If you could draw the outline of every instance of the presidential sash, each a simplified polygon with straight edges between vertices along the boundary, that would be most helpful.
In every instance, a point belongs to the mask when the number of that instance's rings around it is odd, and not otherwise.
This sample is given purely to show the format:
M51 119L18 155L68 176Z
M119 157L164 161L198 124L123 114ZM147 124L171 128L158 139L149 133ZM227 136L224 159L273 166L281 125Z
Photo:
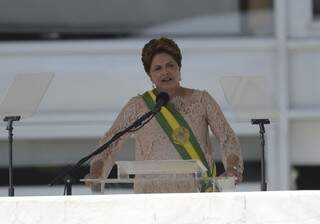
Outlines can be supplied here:
M208 170L205 176L212 177L216 176L216 171L215 162L212 168L209 167L209 163L207 161L199 143L198 142L190 127L181 114L175 109L174 105L168 103L167 105L162 107L159 113L156 114L156 118L158 122L165 132L173 144L177 151L181 156L185 160L200 160L203 164ZM152 110L156 103L156 97L157 93L155 88L153 90L145 92L142 96L149 109Z

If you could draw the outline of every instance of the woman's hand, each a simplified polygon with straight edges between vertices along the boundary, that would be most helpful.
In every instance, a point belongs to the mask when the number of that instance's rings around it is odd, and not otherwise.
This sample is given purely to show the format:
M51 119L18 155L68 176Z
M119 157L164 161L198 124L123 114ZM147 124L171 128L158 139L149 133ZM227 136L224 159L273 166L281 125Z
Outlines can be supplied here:
M90 173L88 174L84 177L85 181L83 182L85 182L85 185L89 187L93 187L91 186L96 182L90 181L86 181L87 180L97 179L101 177L97 176L92 176Z
M229 168L222 174L219 176L226 177L234 177L235 179L235 184L240 184L238 183L242 182L242 173L238 171L240 170L237 169L237 167L231 167Z
M239 156L234 154L229 154L227 158L227 167L226 171L220 176L230 177L234 177L235 179L235 184L240 184L238 183L242 182L242 170L240 166L240 160Z

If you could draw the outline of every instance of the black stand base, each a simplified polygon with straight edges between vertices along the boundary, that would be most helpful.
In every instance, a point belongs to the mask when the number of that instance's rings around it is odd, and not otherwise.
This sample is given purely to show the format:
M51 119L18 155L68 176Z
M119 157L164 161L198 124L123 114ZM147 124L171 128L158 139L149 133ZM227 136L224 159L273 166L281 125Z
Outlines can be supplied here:
M8 196L10 196L11 197L15 195L14 190L14 188L13 187L9 187L8 192Z
M251 122L253 125L257 125L258 123L260 130L259 129L260 137L260 141L262 150L261 161L261 191L267 191L267 187L265 171L265 138L264 140L265 129L264 125L266 124L270 124L270 120L268 119L252 119Z
M65 188L64 186L64 195L70 196L71 194L72 196L72 184L74 183L74 179L72 177L68 176L64 179Z
M19 121L21 117L19 116L7 116L2 120L6 122L7 122L7 126L6 130L8 130L9 151L9 183L8 196L14 196L13 177L13 155L12 151L13 139L13 122L15 121Z

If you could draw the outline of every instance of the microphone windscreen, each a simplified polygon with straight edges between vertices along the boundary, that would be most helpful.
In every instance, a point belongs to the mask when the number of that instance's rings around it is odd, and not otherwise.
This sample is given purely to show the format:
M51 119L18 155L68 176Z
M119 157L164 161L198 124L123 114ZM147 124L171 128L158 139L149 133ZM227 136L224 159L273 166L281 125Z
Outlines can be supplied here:
M170 98L168 94L169 93L164 92L161 92L157 95L156 100L156 105L160 100L161 102L161 106L164 106L169 102Z

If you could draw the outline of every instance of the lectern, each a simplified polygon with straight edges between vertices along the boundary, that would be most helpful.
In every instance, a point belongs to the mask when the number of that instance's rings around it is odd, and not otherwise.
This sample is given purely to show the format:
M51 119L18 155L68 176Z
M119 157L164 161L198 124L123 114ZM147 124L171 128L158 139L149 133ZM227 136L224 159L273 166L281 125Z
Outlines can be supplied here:
M145 160L141 161L117 161L116 164L118 169L118 173L117 178L111 179L82 179L82 181L91 182L92 191L96 193L105 194L105 186L109 184L123 184L134 183L134 175L143 175L146 179L144 180L148 181L150 176L155 177L158 175L183 174L187 175L182 175L184 179L179 178L175 181L187 181L186 177L190 181L194 181L197 187L197 191L200 192L201 187L204 183L211 184L213 191L235 191L235 181L233 177L208 177L204 174L206 174L207 168L198 160Z

